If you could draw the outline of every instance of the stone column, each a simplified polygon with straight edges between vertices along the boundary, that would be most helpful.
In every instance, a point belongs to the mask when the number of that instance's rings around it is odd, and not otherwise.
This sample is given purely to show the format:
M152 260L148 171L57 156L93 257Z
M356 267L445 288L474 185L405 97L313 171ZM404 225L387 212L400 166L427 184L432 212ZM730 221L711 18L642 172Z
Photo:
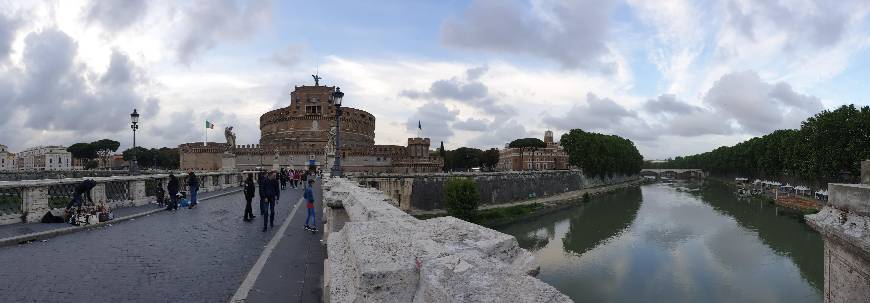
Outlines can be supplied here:
M106 183L97 183L91 191L91 196L95 204L99 205L100 203L104 203L108 206L111 206L107 198L106 189Z
M142 205L147 204L147 198L145 180L132 180L134 181L129 181L128 186L128 198L132 203L132 205Z
M22 209L24 215L24 223L39 222L44 214L49 210L48 199L48 187L29 187L22 189L21 193L23 202Z
M870 161L863 161L862 166L862 184L829 184L828 188L829 196L829 202L819 213L805 217L807 223L822 234L824 239L824 270L825 274L824 291L824 299L826 303L854 302L863 302L870 298Z
M213 189L212 180L213 176L209 175L203 175L202 180L202 184L200 184L200 191L203 192L209 192L215 190Z

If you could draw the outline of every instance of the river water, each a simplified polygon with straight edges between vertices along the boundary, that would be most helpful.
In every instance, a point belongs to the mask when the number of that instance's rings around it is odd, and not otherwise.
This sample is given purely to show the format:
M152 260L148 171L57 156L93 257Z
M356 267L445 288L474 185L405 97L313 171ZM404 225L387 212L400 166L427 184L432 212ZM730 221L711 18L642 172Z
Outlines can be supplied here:
M792 215L787 215L779 208L766 202L737 200L731 189L718 182L707 182L701 185L652 184L624 190L593 198L590 202L543 216L499 228L503 232L514 235L522 246L535 254L541 265L540 279L552 285L578 302L822 302L823 276L823 244L821 236Z

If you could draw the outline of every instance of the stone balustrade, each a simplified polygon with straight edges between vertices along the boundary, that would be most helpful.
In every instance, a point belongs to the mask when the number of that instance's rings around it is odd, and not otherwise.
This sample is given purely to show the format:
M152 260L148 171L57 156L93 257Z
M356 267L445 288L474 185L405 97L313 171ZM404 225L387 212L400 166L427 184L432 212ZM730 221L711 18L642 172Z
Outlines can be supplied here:
M38 222L46 212L51 211L56 215L61 215L60 210L64 208L71 199L78 184L82 182L85 178L67 179L32 180L24 181L0 182L0 225L6 224ZM158 185L163 187L165 194L169 174L153 174L150 175L102 177L88 178L95 180L98 184L91 190L91 197L96 204L104 203L111 209L122 207L144 205L156 200L156 190ZM196 174L200 180L200 192L207 192L240 186L243 179L240 172L204 172ZM188 174L175 174L179 179L182 192L187 190L186 178Z
M399 209L393 200L376 189L359 187L355 182L340 178L327 179L323 187L324 215L324 234L328 257L324 264L324 302L572 302L569 298L551 286L533 277L540 270L534 258L527 250L519 247L515 237L448 216L420 221Z
M832 183L828 185L829 199L828 203L819 213L806 216L806 222L824 236L824 271L825 275L824 292L825 303L855 302L866 302L870 296L870 161L863 161L861 167L861 176L862 184L838 184Z

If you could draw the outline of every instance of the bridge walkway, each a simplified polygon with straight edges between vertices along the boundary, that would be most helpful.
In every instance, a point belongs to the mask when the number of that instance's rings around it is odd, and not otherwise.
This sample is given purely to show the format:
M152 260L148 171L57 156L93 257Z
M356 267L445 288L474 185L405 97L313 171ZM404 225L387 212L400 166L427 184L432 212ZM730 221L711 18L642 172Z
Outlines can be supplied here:
M0 248L0 302L227 302L236 294L242 284L252 274L251 270L261 258L264 268L255 274L244 302L319 302L321 297L321 283L323 255L320 243L321 235L304 232L302 228L306 216L305 205L300 202L302 189L289 189L282 191L282 198L276 206L275 228L263 233L258 204L255 200L254 212L257 217L254 222L242 222L244 205L242 192L203 201L195 210L181 209L174 212L163 211L133 220L56 237L46 241ZM264 259L263 253L270 241L274 243L271 254ZM292 218L286 220L295 206L300 205ZM282 234L277 233L282 225L287 225Z

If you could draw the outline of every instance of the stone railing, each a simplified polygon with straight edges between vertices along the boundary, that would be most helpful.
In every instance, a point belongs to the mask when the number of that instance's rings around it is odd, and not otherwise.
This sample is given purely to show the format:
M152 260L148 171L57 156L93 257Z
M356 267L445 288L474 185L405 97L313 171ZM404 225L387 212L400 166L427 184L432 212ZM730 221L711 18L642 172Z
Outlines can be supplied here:
M824 270L825 274L824 293L824 299L826 303L837 302L866 302L870 296L870 161L863 161L861 167L861 184L836 184L832 183L828 185L829 199L828 203L819 213L806 216L806 222L823 235L824 243Z
M327 259L324 263L324 302L572 302L569 298L551 286L533 277L540 270L534 258L527 250L520 248L515 237L451 217L418 220L391 204L392 200L376 189L358 187L356 182L335 177L326 181L323 187L324 215L324 235L327 246Z
M78 179L64 179L0 182L0 225L6 224L38 222L47 211L51 211L56 215L60 215L62 210L72 198L76 187L84 178ZM151 175L103 177L90 178L98 183L91 191L91 196L95 204L105 203L110 209L121 207L143 205L155 201L158 184L163 187L165 194L169 174L153 174ZM242 179L242 173L234 172L198 173L200 192L206 192L240 186ZM181 186L182 192L187 190L186 180L187 174L176 174Z

